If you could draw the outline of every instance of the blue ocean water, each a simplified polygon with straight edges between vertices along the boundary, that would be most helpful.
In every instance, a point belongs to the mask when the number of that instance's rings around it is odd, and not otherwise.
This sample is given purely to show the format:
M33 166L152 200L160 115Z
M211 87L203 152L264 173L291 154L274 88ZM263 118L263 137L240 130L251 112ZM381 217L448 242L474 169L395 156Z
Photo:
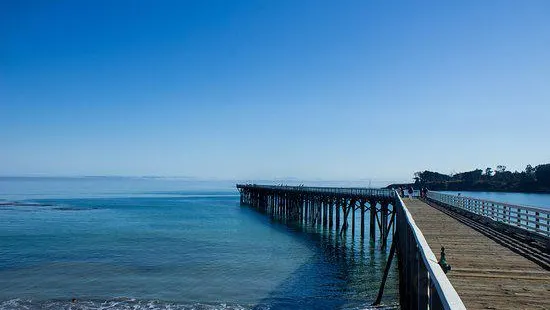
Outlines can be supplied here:
M341 238L319 228L281 223L240 204L233 182L202 182L174 179L88 178L1 178L0 183L0 309L332 309L336 308L355 309L365 308L375 299L387 254L379 245L359 238ZM397 303L397 276L393 267L385 293L385 304Z

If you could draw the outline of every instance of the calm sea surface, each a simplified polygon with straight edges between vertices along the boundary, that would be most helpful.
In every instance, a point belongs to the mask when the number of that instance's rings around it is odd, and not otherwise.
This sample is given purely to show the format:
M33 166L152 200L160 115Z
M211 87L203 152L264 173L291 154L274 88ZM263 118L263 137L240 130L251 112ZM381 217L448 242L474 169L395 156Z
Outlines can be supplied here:
M378 244L356 238L339 238L329 231L278 222L247 207L241 207L233 182L199 182L159 179L48 178L28 179L1 178L0 183L0 309L331 309L335 308L354 309L368 306L375 298L387 255ZM397 281L394 267L387 284L385 304L397 303Z

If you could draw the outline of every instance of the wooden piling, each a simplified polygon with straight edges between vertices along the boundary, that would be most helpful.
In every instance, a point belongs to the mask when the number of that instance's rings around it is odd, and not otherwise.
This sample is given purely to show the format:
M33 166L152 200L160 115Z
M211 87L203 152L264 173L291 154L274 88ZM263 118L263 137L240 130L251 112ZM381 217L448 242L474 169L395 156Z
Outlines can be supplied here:
M375 239L376 231L376 209L377 201L375 200L371 200L370 202L369 200L370 208L370 238L374 240Z
M329 200L329 228L330 230L333 226L333 201L331 200Z
M361 219L361 223L360 234L361 238L364 238L365 222L365 200L361 200L360 205Z
M355 207L355 203L351 206L351 210L350 210L352 218L352 235L354 238L355 234L355 211L356 211Z

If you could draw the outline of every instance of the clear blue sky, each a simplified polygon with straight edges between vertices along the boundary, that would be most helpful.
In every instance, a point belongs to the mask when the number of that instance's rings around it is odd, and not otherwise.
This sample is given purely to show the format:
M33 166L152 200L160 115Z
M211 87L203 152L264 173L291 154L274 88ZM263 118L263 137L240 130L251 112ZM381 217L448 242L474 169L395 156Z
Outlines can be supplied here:
M537 1L401 1L12 1L0 1L0 175L150 175L212 177L244 179L285 177L335 179L409 180L415 171L427 169L447 173L503 164L520 171L527 164L550 163L550 1Z

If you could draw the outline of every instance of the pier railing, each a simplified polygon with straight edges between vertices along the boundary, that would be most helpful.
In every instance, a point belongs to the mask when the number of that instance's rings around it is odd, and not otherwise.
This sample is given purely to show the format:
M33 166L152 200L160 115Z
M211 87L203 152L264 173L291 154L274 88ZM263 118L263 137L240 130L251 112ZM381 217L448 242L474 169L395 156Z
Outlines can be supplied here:
M402 199L397 194L396 197L397 222L398 246L400 258L401 279L402 283L409 283L404 288L407 299L402 307L406 309L466 309L462 301L440 266L435 255L429 246L422 233L416 224Z
M372 196L393 198L398 194L394 191L389 189L383 189L352 187L321 187L299 186L262 185L249 184L238 184L236 188L242 188L246 187L267 190L272 190L281 192L300 193L327 194L368 197Z
M440 203L468 211L486 218L526 230L546 237L550 237L550 209L546 209L528 206L524 206L486 200L478 199L470 197L446 194L431 191L427 193L427 198Z

